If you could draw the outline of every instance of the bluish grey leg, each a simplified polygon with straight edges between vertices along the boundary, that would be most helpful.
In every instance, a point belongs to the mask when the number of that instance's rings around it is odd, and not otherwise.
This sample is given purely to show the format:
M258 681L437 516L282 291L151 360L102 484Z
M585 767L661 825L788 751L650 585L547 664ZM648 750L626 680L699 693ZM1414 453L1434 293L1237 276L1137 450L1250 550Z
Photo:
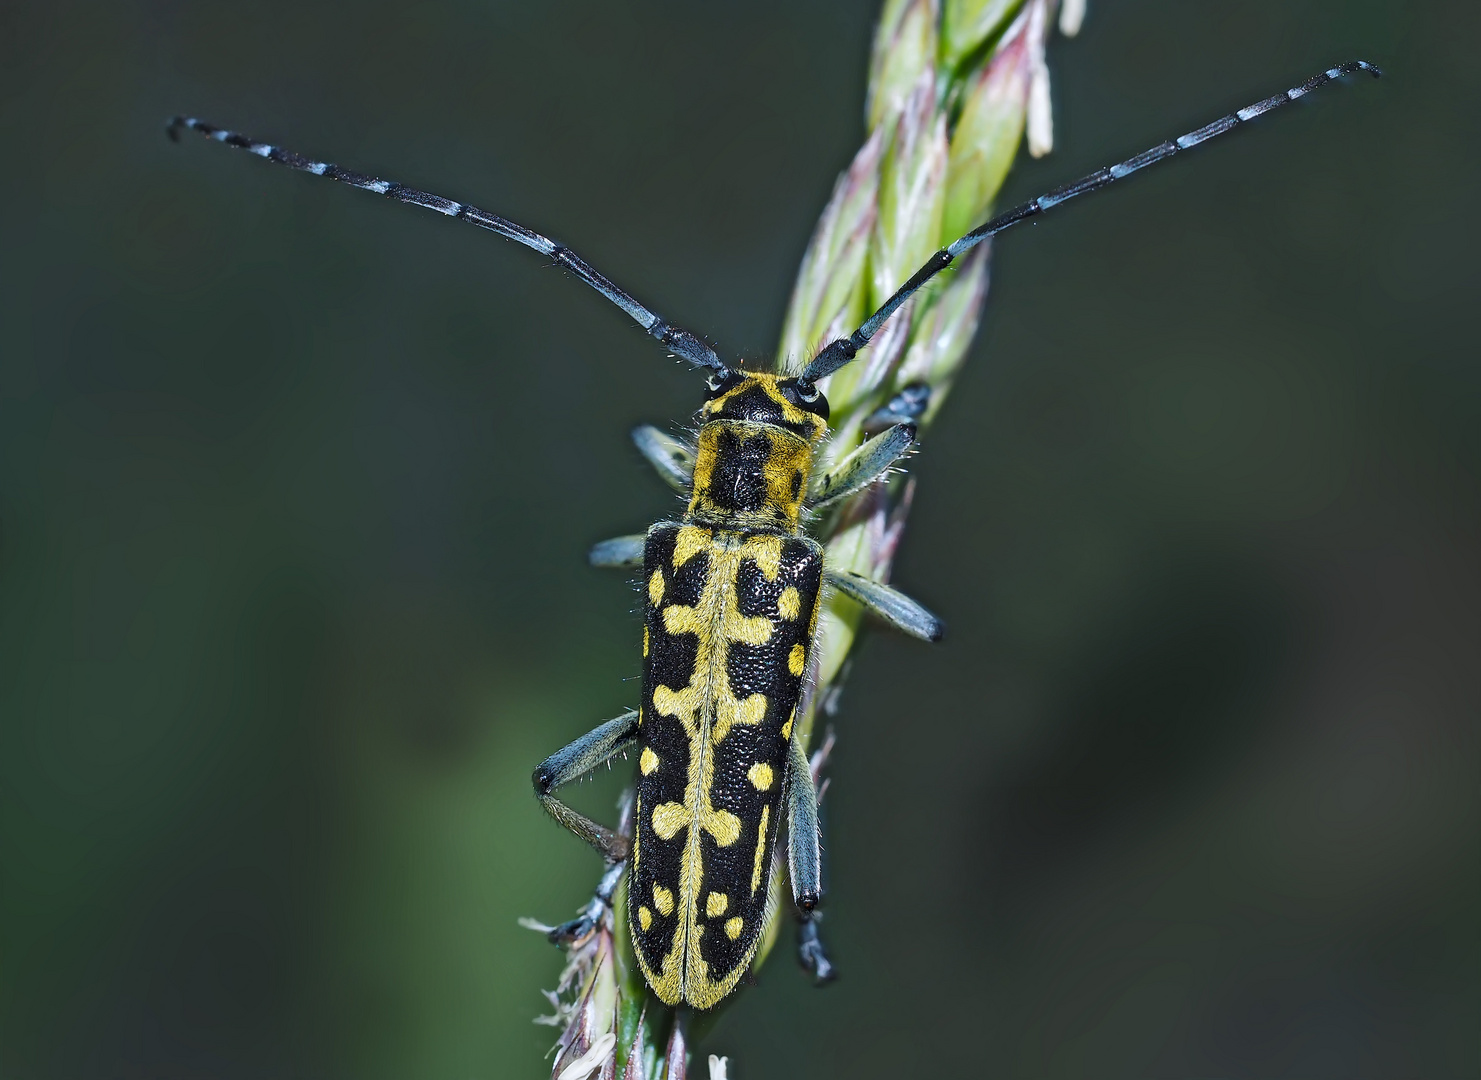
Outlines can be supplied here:
M605 871L591 899L581 910L577 918L545 930L549 942L563 947L584 939L601 925L604 914L611 908L612 898L626 870L627 863L625 859L610 865Z
M830 472L813 476L809 489L809 505L816 507L823 506L861 490L885 475L893 464L907 452L915 440L916 428L914 424L902 423L893 426L870 439L840 460Z
M893 627L924 641L938 642L944 634L944 623L914 600L888 586L848 571L825 570L825 580L835 588Z
M647 534L633 534L614 538L597 543L590 549L588 557L591 566L602 568L634 569L643 566L644 548Z
M595 848L609 864L594 894L577 918L550 929L546 935L556 945L565 945L584 938L598 926L622 877L630 844L627 837L594 822L570 808L553 795L555 789L590 772L633 743L638 729L638 712L633 710L603 724L549 757L536 768L532 778L537 798L552 817Z
M643 425L633 430L632 437L638 449L666 482L677 491L687 492L690 486L695 462L695 455L693 449L681 441L651 425Z
M787 790L788 812L788 865L798 920L798 955L800 963L813 974L819 984L830 981L836 974L826 954L818 934L817 924L821 914L815 910L821 898L821 852L816 790L812 770L799 742L795 739L791 743Z
M787 790L789 835L788 867L795 902L800 912L811 912L817 905L821 896L820 842L816 792L809 763L798 741L794 737L789 751L788 786Z
M591 845L611 864L627 858L630 840L576 812L553 795L555 789L590 772L633 743L638 731L638 711L631 710L612 720L607 721L549 757L535 769L532 778L536 795L543 807L554 819Z

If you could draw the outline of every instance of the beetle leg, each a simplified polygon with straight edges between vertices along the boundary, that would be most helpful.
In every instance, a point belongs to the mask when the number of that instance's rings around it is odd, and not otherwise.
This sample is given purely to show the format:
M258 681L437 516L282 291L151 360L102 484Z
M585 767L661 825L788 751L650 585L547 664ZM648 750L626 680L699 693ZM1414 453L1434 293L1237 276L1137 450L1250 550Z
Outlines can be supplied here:
M588 773L634 742L637 736L639 712L631 710L612 720L607 721L550 756L535 769L532 778L537 799L553 818L596 849L610 865L626 859L630 840L580 814L552 795L555 789Z
M917 429L913 423L897 424L868 440L837 463L833 470L824 474L815 474L809 487L809 504L814 507L823 506L861 490L885 475L891 466L905 454L914 442Z
M565 946L582 940L598 928L605 912L611 907L612 899L626 869L626 859L613 863L606 869L591 899L577 918L549 929L546 934L549 941L559 946Z
M599 542L592 547L587 555L591 566L602 568L634 569L642 567L644 559L644 547L646 540L646 534L635 534L622 536Z
M804 916L799 915L797 945L799 962L807 970L813 974L816 982L820 986L834 980L837 976L837 972L827 955L819 934L818 925L822 916L822 912L814 912Z
M825 953L816 927L821 914L815 911L821 897L821 854L816 791L812 771L799 741L795 738L791 741L787 791L788 833L788 866L799 923L798 936L798 957L804 968L812 972L819 984L832 980L836 972Z
M851 572L827 570L825 574L828 583L892 626L914 637L930 642L940 641L944 633L944 623L938 618L914 600L888 586Z
M546 935L552 943L563 946L584 939L599 926L625 870L629 841L627 837L594 822L573 810L551 794L555 789L588 773L631 744L636 739L638 712L630 711L601 725L546 759L534 772L533 781L537 798L552 817L598 850L608 865L591 899L577 918L550 929Z
M794 899L799 912L808 913L816 907L821 897L820 844L816 792L809 764L798 740L793 738L790 745L787 789L788 837L788 866Z
M694 450L681 441L651 425L642 425L632 432L633 440L638 449L664 480L677 491L687 493L690 488L695 461Z

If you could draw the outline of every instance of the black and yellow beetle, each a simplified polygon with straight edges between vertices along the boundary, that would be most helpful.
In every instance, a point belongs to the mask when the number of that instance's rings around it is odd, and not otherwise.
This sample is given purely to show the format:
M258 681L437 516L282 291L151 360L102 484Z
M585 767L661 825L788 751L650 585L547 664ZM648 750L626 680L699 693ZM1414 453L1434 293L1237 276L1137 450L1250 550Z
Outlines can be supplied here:
M820 892L817 810L812 775L793 731L826 581L909 633L928 640L939 639L942 626L928 611L888 587L853 574L828 572L822 547L803 532L805 510L844 498L877 479L911 446L916 430L908 423L895 424L823 474L813 472L814 451L828 432L827 400L808 378L718 370L711 375L693 452L651 428L638 429L637 442L660 470L691 493L683 518L596 546L591 560L599 565L641 568L645 600L641 707L603 725L542 763L534 773L535 790L551 814L618 864L630 860L628 904L635 953L650 986L665 1004L710 1008L730 992L752 961L765 921L772 859L781 821L788 820L788 863L794 898L803 917L802 958L821 979L830 971L810 917ZM637 749L639 778L630 841L582 817L554 797L551 791L629 747ZM618 879L612 875L582 918L552 932L555 938L578 938L592 928Z
M707 1010L725 998L748 969L765 924L768 881L781 821L787 819L789 877L802 922L799 956L822 979L831 970L810 917L820 898L819 842L813 777L792 728L809 663L821 597L828 586L840 590L886 622L926 641L940 638L942 624L921 606L885 585L827 567L822 547L806 535L807 511L853 494L885 475L912 444L924 401L903 394L892 425L843 458L829 472L815 472L816 450L828 434L828 404L816 383L852 360L906 300L965 251L1010 226L1194 146L1354 71L1380 72L1362 60L1324 70L1306 82L1023 204L972 231L936 254L850 336L831 342L797 373L747 373L729 368L701 338L662 320L560 243L475 207L325 163L187 117L171 120L169 134L188 128L254 155L482 226L548 256L615 303L674 354L708 372L708 392L693 448L647 426L634 433L639 447L664 478L691 496L681 519L598 545L591 554L595 565L641 568L646 595L642 707L607 722L547 759L534 771L535 792L550 815L601 851L609 866L582 917L552 931L555 940L580 939L602 919L624 873L628 874L630 927L645 978L662 1002ZM571 810L553 792L628 749L637 751L639 775L632 836L621 835Z

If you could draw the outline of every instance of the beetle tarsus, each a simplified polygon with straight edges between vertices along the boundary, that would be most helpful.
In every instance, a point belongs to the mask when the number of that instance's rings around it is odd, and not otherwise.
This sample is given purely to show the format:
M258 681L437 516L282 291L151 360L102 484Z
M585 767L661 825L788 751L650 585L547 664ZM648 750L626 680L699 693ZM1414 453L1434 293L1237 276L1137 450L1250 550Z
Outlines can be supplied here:
M548 931L547 938L554 945L564 948L580 943L596 931L600 922L587 913L582 916L559 925Z
M798 957L800 965L813 975L817 986L821 987L833 981L837 976L836 969L828 957L818 931L818 915L799 920L798 933Z

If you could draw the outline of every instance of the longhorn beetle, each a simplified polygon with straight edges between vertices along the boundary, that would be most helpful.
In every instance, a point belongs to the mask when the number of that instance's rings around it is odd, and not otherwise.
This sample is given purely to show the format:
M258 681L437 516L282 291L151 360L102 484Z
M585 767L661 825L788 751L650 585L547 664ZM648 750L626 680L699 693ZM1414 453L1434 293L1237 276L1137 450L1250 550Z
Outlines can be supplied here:
M556 942L579 940L596 928L626 872L631 935L645 979L663 1003L709 1009L726 997L749 967L765 926L768 878L781 820L787 819L789 877L801 921L799 957L822 980L831 972L811 916L820 898L820 852L816 794L807 760L793 727L825 588L840 590L887 624L924 641L940 640L943 624L919 604L888 586L827 566L821 545L805 533L810 512L843 499L885 476L914 443L920 402L908 400L896 411L904 417L822 472L814 468L815 452L828 433L829 405L816 383L854 359L898 308L959 256L1000 231L1193 147L1352 72L1382 73L1361 59L1323 71L1301 84L1045 194L990 220L935 254L850 336L830 343L798 371L748 372L727 365L703 339L660 318L560 243L479 208L308 158L192 118L175 117L167 129L173 139L183 127L272 161L421 207L491 230L553 259L627 313L662 345L708 375L695 446L645 426L634 432L639 449L664 479L690 497L680 519L599 544L590 552L593 565L641 569L645 595L641 706L601 725L543 761L532 774L537 798L552 817L597 849L609 867L581 917L550 932ZM553 792L630 748L639 754L633 835L621 835L570 809Z

